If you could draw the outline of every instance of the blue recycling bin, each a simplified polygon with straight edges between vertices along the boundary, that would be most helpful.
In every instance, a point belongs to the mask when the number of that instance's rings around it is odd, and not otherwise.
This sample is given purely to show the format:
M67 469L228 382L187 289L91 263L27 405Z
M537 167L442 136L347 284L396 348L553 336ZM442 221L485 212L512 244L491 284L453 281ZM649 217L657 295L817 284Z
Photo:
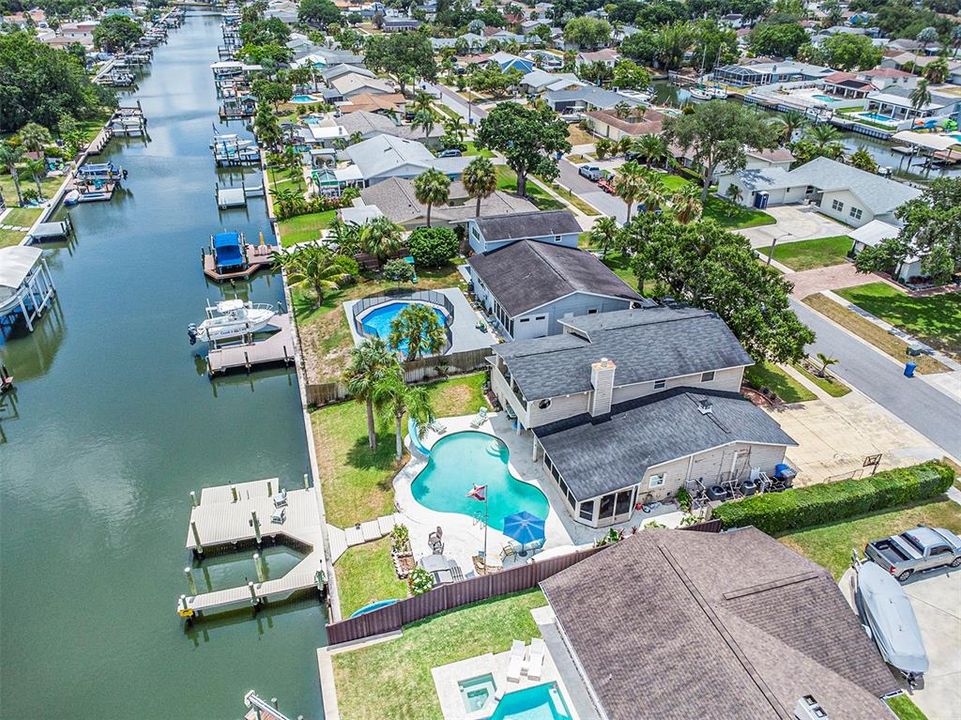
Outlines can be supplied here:
M913 362L906 362L904 370L903 375L908 378L913 378L917 365Z

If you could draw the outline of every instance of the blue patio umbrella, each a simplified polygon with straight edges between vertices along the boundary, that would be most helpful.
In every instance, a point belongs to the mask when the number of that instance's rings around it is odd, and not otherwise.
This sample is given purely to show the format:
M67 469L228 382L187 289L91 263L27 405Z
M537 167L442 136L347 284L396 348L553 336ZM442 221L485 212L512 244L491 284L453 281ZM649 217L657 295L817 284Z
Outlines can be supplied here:
M523 545L544 541L545 537L545 520L538 517L526 511L521 511L504 518L503 533Z

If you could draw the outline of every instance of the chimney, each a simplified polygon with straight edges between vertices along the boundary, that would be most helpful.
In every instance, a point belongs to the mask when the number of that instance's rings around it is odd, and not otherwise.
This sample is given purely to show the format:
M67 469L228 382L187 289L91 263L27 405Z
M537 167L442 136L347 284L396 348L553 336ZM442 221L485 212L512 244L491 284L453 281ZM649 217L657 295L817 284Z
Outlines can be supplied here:
M591 382L594 389L589 412L594 417L603 416L610 413L612 404L614 381L616 366L614 362L606 358L602 358L601 360L592 364L591 369Z

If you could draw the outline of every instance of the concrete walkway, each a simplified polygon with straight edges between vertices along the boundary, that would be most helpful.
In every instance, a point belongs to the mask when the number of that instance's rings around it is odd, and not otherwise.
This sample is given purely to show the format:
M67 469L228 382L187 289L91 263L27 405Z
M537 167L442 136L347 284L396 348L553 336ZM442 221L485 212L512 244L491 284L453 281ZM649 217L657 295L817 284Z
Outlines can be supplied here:
M872 274L857 273L853 263L846 262L842 264L798 272L794 272L785 278L794 284L793 296L800 299L817 292L839 289L883 281L879 276Z
M777 224L743 229L737 231L749 240L754 248L770 247L775 238L779 244L848 234L852 229L819 213L815 206L793 205L769 207L764 211L777 220Z

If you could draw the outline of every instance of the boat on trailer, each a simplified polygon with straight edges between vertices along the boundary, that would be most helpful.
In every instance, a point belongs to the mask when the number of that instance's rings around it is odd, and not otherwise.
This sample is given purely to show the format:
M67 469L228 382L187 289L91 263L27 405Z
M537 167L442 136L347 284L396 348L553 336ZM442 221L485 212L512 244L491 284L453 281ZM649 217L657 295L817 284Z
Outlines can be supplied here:
M218 302L212 306L208 304L206 311L206 319L198 325L191 323L186 330L191 346L197 342L217 343L246 338L266 329L276 314L272 304L246 302L240 299L231 299Z

